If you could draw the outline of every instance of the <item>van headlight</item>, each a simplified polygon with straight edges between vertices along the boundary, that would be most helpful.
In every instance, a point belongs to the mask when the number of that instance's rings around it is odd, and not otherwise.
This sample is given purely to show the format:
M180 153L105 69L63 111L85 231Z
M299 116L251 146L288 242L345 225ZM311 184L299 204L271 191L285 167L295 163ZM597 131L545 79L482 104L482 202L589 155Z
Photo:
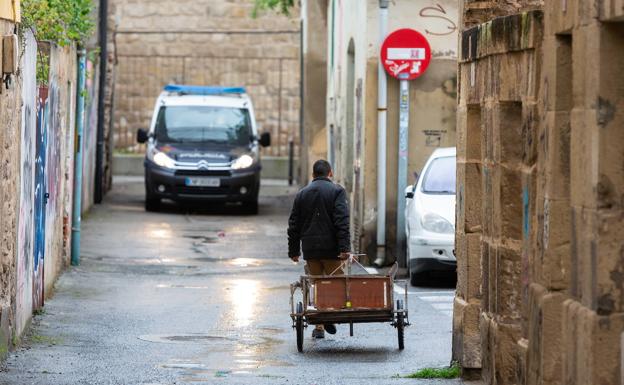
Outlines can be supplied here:
M231 165L231 168L235 170L245 169L251 167L254 163L254 159L251 155L245 154L234 160Z
M148 153L148 158L154 162L158 166L166 168L171 168L169 169L175 168L175 161L171 158L165 153L157 150L153 150Z
M454 233L454 228L452 224L448 221L439 215L432 213L426 213L421 219L421 223L423 228L428 231L438 233L446 234L450 234Z

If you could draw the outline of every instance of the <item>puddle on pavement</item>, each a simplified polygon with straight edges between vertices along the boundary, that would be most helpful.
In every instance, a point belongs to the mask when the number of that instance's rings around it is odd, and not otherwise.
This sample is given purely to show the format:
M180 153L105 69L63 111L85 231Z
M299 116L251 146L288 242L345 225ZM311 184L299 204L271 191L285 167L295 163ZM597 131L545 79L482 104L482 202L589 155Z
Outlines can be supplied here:
M212 335L202 334L184 334L182 335L144 335L138 336L138 339L145 341L159 343L205 343L209 342L212 344L218 343L225 344L230 344L237 341L237 339L232 337Z
M185 235L182 237L196 241L201 244L212 244L217 242L218 238L216 237L207 236L203 235Z
M202 286L182 285L171 285L159 284L155 287L160 288L173 288L192 289L200 290L209 289L214 289L208 286Z

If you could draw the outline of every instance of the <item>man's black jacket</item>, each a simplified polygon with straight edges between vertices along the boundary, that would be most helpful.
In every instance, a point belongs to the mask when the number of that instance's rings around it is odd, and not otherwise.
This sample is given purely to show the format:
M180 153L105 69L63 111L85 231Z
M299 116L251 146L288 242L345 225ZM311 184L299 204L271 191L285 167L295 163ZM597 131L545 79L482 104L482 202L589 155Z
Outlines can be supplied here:
M289 220L288 234L289 248L289 257L301 255L300 244L303 252L304 259L334 259L342 252L350 252L349 209L345 190L339 185L335 184L327 178L315 178L311 183L300 191L296 196Z

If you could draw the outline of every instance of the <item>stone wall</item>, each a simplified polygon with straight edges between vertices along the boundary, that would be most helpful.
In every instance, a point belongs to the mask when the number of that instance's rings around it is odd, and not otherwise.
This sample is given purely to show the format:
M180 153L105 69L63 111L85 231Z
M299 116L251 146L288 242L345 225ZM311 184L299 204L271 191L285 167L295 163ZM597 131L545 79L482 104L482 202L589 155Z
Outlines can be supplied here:
M288 140L299 141L299 73L299 30L298 9L293 10L291 17L262 12L257 18L252 18L253 1L191 0L173 2L164 0L152 1L143 0L125 1L111 1L111 28L114 34L116 66L114 97L115 105L113 120L116 148L134 151L142 149L135 142L136 129L149 126L155 101L163 86L169 83L245 86L253 101L260 130L272 132L273 145L264 151L267 155L288 156Z
M459 360L467 375L480 371L486 384L615 384L621 382L622 332L624 328L624 236L622 219L624 215L624 133L624 78L620 69L624 63L624 11L621 2L570 1L546 3L542 10L491 19L463 31L461 44L460 91L458 118L458 181L456 247L458 251L458 282L454 320L454 358ZM500 11L495 9L482 15L493 15Z
M12 336L15 316L13 306L16 292L15 271L16 273L17 218L19 202L20 138L21 78L11 74L11 84L8 88L1 84L0 89L0 227L0 359L4 358L8 350ZM15 24L11 21L0 19L0 37L14 33ZM0 59L2 56L2 50L0 50Z
M4 358L8 350L19 338L28 325L34 310L43 305L44 295L51 295L54 282L69 259L72 208L76 82L76 52L74 47L60 47L46 43L38 44L30 31L21 31L18 40L18 65L16 73L4 74L8 86L2 85L0 92L0 200L0 230L2 237L0 244L0 359ZM42 60L48 61L49 77L46 85L38 84L36 67L43 65ZM0 36L14 34L16 24L0 18Z

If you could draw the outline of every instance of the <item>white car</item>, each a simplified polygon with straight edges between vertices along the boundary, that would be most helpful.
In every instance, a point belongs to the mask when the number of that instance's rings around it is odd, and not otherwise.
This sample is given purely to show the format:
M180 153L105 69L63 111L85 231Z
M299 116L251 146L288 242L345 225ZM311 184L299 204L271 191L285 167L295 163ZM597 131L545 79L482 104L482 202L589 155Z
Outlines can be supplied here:
M435 150L426 163L415 185L409 186L406 190L406 230L408 265L411 285L416 285L421 279L424 273L432 271L456 271L456 262L454 246L456 186L456 148L442 148Z

